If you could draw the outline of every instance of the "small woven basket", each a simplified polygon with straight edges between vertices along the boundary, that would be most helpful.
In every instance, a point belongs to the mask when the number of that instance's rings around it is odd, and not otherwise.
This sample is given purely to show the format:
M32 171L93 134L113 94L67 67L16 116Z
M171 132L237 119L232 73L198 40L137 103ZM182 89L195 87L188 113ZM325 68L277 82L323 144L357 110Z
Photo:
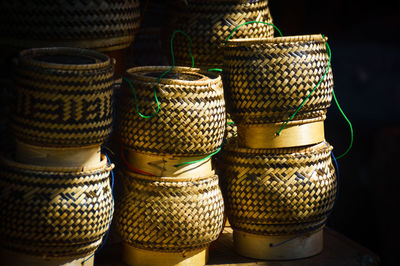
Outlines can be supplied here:
M251 1L245 0L202 0L198 1L190 0L186 1L172 0L169 3L169 20L167 33L169 33L164 42L169 43L170 34L175 30L181 30L187 33L192 39L192 49L195 60L197 66L207 67L218 67L222 66L223 56L223 47L228 36L238 25L250 21L259 21L272 23L272 19L268 5L268 0ZM262 24L250 24L240 28L234 35L238 38L260 38L271 37L275 34L273 27ZM188 52L189 47L189 41L182 36L177 35L174 41L174 49L176 61L178 65L190 65L191 58Z
M16 74L17 104L12 125L16 138L28 143L41 146L76 147L103 143L109 135L112 129L113 113L112 107L113 103L114 61L105 55L94 51L77 48L42 48L25 50L20 53Z
M230 101L234 122L245 124L257 124L283 122L287 121L322 78L328 67L329 61L325 40L321 35L305 35L301 36L249 39L233 39L229 41L224 52L224 84L227 97ZM332 98L333 79L331 67L318 87L297 114L295 120L311 119L324 116Z
M116 227L124 243L137 248L155 251L174 252L195 250L206 247L217 238L222 229L224 206L222 195L218 183L218 177L215 175L207 177L189 178L149 177L133 173L123 172L126 187L129 193L122 198L117 206L115 218Z
M227 214L233 229L257 235L292 235L321 229L324 225L328 215L333 207L336 194L336 178L335 171L330 158L332 147L324 143L306 147L286 149L250 149L237 147L234 143L227 146L223 154L224 169L223 174Z
M0 44L22 48L57 46L62 47L76 47L94 49L101 51L119 50L128 47L133 41L135 32L139 25L140 15L139 0L98 0L76 1L63 0L53 1L38 0L34 1L8 0L2 0L0 4Z
M118 121L122 143L128 148L142 152L158 154L168 154L188 156L208 154L217 150L222 144L225 131L225 103L223 93L222 82L220 76L194 68L176 67L157 83L157 78L170 67L156 66L158 67L138 67L127 70L125 77L131 81L137 96L137 104L132 93L132 89L126 80L122 86L121 109ZM138 114L138 110L143 114L149 115L154 113L156 108L156 102L154 90L156 90L157 97L160 104L159 112L153 118L143 118Z
M114 167L107 164L107 159L103 156L102 162L95 168L86 171L80 168L67 168L45 167L22 164L2 157L0 163L0 235L2 247L11 251L33 256L52 258L65 257L78 257L93 253L100 245L103 237L108 229L112 216L113 202L109 179L110 170Z

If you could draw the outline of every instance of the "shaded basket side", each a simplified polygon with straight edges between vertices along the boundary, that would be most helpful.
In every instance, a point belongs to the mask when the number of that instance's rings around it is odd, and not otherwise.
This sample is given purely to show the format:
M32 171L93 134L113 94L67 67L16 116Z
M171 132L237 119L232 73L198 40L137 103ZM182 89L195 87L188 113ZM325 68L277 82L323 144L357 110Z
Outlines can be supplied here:
M45 61L41 63L35 62L21 62L18 66L16 72L17 103L13 117L12 127L16 138L31 144L50 146L79 146L103 143L110 134L113 120L113 98L114 68L110 61L106 64L101 64L98 69L89 66L96 59L84 58L84 64L89 63L87 69L81 63L61 65L60 69ZM60 49L60 56L63 56L63 49ZM76 52L85 51L77 49Z
M69 1L65 0L57 1L18 1L2 1L0 4L0 33L3 37L1 43L12 46L24 48L49 46L50 44L58 46L71 46L94 49L105 50L114 49L112 50L122 49L128 47L133 40L136 29L139 27L140 17L139 0L126 0L120 1L116 0L108 1L103 0L75 1Z
M109 180L110 168L104 164L100 169L88 172L38 171L6 159L2 158L0 168L0 237L3 248L13 251L35 256L52 258L77 256L91 254L98 248L101 243L102 239L109 227L113 209L113 203Z
M333 207L336 191L336 174L330 158L331 148L326 147L325 143L321 143L304 150L297 148L287 149L286 154L284 149L280 149L278 154L271 150L251 149L242 149L232 146L227 148L223 156L225 169L224 170L225 194L228 218L233 228L245 232L262 235L287 235L305 232L319 229L324 226L327 216Z
M181 30L187 33L192 39L192 50L196 66L209 67L221 67L223 59L223 47L228 36L234 30L236 26L249 21L259 21L272 23L272 19L268 5L268 0L260 1L195 1L190 2L187 6L182 3L171 3L168 10L169 16L165 39L164 43L168 43L172 33L175 30ZM238 38L252 38L271 37L275 34L273 27L262 24L250 24L240 28L234 36ZM188 51L189 47L189 40L178 34L174 40L174 51L177 64L188 66L191 64L191 58ZM169 54L169 45L168 50L165 54Z
M149 153L181 155L199 155L212 153L222 145L225 131L225 104L223 94L222 83L220 79L214 80L208 79L197 82L186 81L186 85L177 80L169 80L169 84L143 81L131 78L137 97L137 107L142 114L149 115L155 113L156 103L153 91L155 87L160 107L158 114L151 118L140 117L136 109L135 101L132 91L127 82L123 83L123 93L121 99L121 112L118 120L122 143L133 150Z
M143 176L124 172L123 175L127 176L128 189L130 193L121 199L117 207L116 221L116 227L123 241L133 247L155 251L171 252L188 251L206 247L218 237L223 225L223 218L224 204L216 175L203 178L147 178Z
M322 78L328 67L329 61L324 39L319 35L309 35L302 38L290 40L291 37L280 38L245 40L233 40L229 42L225 50L224 59L224 82L227 98L230 102L232 114L235 121L248 124L271 123L286 121L293 114L315 87ZM323 116L330 105L332 100L333 78L332 71L330 67L328 72L318 87L308 99L296 115L295 120L309 119Z

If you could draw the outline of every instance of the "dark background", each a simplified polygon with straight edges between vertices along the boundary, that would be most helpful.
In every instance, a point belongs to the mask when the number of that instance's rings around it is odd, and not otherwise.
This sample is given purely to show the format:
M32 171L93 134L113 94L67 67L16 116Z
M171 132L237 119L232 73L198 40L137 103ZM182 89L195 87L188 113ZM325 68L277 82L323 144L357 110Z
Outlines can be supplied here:
M400 61L399 44L395 40L400 28L398 11L395 7L395 2L383 1L319 1L314 0L280 1L270 0L270 7L274 22L280 29L284 35L292 35L318 33L325 34L329 38L328 42L332 50L332 64L336 95L343 110L352 123L354 130L354 146L348 155L338 160L340 175L340 187L339 196L335 209L328 222L329 226L368 248L380 256L383 265L399 265L398 252L400 232L398 218L400 177L398 168L400 143L400 84L398 80L400 73ZM326 121L326 138L334 147L334 153L337 157L346 150L350 141L350 131L348 125L333 102Z

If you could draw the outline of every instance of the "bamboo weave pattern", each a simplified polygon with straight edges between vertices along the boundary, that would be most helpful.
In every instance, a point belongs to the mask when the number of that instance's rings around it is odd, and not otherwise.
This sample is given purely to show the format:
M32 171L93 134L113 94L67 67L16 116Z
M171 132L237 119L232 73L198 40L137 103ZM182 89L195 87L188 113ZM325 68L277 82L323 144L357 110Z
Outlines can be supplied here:
M21 52L18 66L16 71L17 103L12 125L16 138L32 144L51 146L79 146L103 143L111 132L113 116L112 106L113 102L114 67L112 61L105 55L92 51L75 48L46 48L44 49L32 49Z
M217 238L223 226L224 204L216 175L203 178L151 178L137 174L123 172L122 174L127 178L126 182L128 194L123 197L117 207L116 227L123 241L132 246L142 249L149 249L153 251L177 252L197 249L205 247Z
M98 248L104 235L108 229L113 209L113 204L109 178L110 169L104 158L102 167L88 171L69 168L61 169L24 165L1 157L0 166L0 232L1 244L4 248L34 256L47 257L66 257L91 254Z
M29 48L36 44L40 47L49 46L45 43L60 46L70 46L101 50L113 50L125 48L133 41L135 31L139 26L140 11L139 6L139 0L61 0L54 1L42 0L27 1L15 0L4 0L0 2L0 34L2 37L0 43L6 43L16 47Z
M316 230L323 227L328 214L333 207L336 191L336 177L330 156L331 147L327 147L324 142L316 145L307 147L269 150L239 148L233 144L227 146L223 155L223 162L225 167L224 176L224 188L226 192L226 205L228 218L233 228L242 231L262 235L277 235L294 234L311 230Z
M187 0L188 6L183 1L171 0L169 8L169 28L168 33L178 29L185 32L192 38L193 44L192 49L196 64L196 66L209 67L218 67L222 66L223 56L223 48L226 39L235 27L247 21L259 21L272 23L272 19L268 5L268 0L251 1L243 0L222 0L217 1L207 0L201 0L199 1ZM240 38L253 38L272 37L274 34L274 28L263 24L252 24L241 28L235 33L235 37ZM189 46L188 41L182 36L176 36L174 43L174 48L177 65L190 65L191 59L188 52Z
M156 108L156 102L153 91L155 87L160 106L160 110L157 115L149 119L140 117L135 107L135 101L132 91L127 82L123 83L122 88L121 109L118 123L123 144L131 149L143 152L161 154L188 155L200 155L215 152L222 144L225 131L225 104L221 78L217 75L197 69L182 67L177 67L158 83L155 79L170 67L138 67L127 70L126 77L132 82L137 96L138 108L142 114L152 114Z
M304 36L282 37L259 39L233 39L228 42L224 54L224 84L227 97L231 103L233 119L238 122L248 124L272 123L286 121L296 110L321 79L328 66L329 58L326 50L325 41L321 35L306 35ZM332 98L333 79L331 67L325 78L300 110L296 116L296 120L300 120L321 117L326 114L326 110L330 105Z

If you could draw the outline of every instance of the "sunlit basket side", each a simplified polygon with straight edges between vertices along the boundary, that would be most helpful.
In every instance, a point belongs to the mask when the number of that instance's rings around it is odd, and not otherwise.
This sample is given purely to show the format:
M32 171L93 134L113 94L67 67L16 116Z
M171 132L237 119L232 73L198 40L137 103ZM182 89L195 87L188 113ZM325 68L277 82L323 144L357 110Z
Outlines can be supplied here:
M176 67L157 83L157 78L171 67L156 66L152 67L138 67L127 70L125 77L131 84L125 80L122 85L121 101L118 122L122 142L127 148L147 153L182 155L197 155L210 154L218 149L222 144L225 132L225 104L221 79L219 75L192 68ZM157 107L155 92L159 103L159 112L155 114ZM144 115L155 115L150 118L140 117L139 112ZM133 87L137 98L136 103L133 93Z
M139 26L140 18L139 0L107 0L70 1L66 0L50 1L40 0L32 1L10 0L6 0L0 2L0 35L2 36L0 44L21 49L35 47L61 46L70 47L76 47L92 49L103 51L119 50L127 47L132 43L136 30Z
M176 30L181 30L187 33L192 39L192 49L196 66L209 67L221 67L223 58L223 47L228 36L238 25L250 21L259 21L272 23L272 19L268 5L268 0L251 1L243 0L222 0L216 1L208 0L192 1L194 0L184 1L173 0L169 2L168 13L169 17L167 34ZM236 38L253 38L274 37L274 32L273 27L262 24L252 24L241 27L235 34ZM191 64L191 59L188 52L189 46L189 42L181 36L176 36L174 43L174 49L177 64L186 66Z
M71 147L100 144L106 140L111 132L113 119L113 107L114 61L105 55L94 51L77 48L38 48L25 50L20 53L16 70L17 103L12 124L14 134L16 138L30 144L48 146Z
M96 169L84 170L80 168L68 168L46 167L22 164L9 159L0 158L0 235L2 248L19 253L44 258L80 257L93 253L100 245L103 237L109 228L113 210L113 202L109 176L112 166L108 165L107 160L104 156L102 161Z
M336 177L334 168L330 157L332 148L324 143L306 147L282 149L251 149L241 148L233 143L227 146L223 155L223 160L225 168L223 172L227 214L233 229L257 235L290 235L319 230L324 226L328 215L333 207L336 194Z
M289 118L298 108L323 77L329 66L329 58L326 46L326 39L320 35L296 36L268 38L240 39L232 39L228 41L224 51L224 84L227 98L230 102L234 122L244 124L257 124L286 122ZM328 72L320 84L298 112L294 119L299 120L322 118L322 119L331 103L332 98L333 80L332 70L330 67Z
M218 185L218 177L214 175L207 177L179 178L157 177L148 177L123 171L127 193L118 203L115 219L116 228L124 243L134 247L153 251L174 252L195 250L206 247L217 238L223 227L224 206L222 194Z

